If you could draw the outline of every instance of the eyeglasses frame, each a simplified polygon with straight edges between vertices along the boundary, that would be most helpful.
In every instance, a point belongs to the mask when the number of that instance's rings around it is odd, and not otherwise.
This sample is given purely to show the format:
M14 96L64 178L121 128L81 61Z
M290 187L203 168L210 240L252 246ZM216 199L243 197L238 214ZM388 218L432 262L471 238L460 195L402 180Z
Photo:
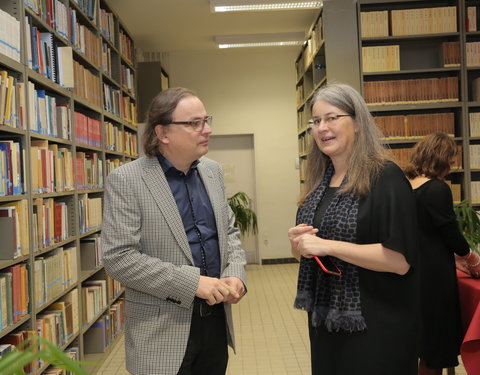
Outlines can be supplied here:
M198 132L202 132L204 130L205 124L211 125L213 118L212 116L207 116L202 119L193 120L189 121L173 121L169 124L180 125L190 125L194 131ZM202 126L197 131L195 128L195 123L199 121L202 121Z

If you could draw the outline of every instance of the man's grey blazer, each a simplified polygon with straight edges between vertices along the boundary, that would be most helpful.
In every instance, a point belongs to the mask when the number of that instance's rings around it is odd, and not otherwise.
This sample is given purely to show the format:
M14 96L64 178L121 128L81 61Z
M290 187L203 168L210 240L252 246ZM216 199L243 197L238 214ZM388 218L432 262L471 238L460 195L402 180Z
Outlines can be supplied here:
M199 282L199 268L195 267L183 224L175 201L158 159L145 157L130 162L111 172L107 180L105 196L102 235L105 268L108 274L126 287L125 298L125 342L127 370L134 375L172 375L177 374L184 356L189 335L194 298ZM227 202L221 169L218 163L206 158L200 158L198 169L213 207L217 227L221 261L221 277L238 276L245 284L245 254L241 247L239 232L234 226L234 216ZM229 344L234 347L233 324L230 304L225 305Z

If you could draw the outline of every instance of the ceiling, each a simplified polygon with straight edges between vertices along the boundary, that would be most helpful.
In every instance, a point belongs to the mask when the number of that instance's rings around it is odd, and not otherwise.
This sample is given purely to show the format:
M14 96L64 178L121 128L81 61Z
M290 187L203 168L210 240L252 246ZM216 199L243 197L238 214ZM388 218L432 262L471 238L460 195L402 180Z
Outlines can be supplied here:
M307 32L319 10L314 9L304 10L250 12L222 13L211 13L209 0L116 0L109 3L117 14L134 40L137 48L144 52L173 52L180 51L213 50L217 48L214 42L214 35L261 34L295 32Z

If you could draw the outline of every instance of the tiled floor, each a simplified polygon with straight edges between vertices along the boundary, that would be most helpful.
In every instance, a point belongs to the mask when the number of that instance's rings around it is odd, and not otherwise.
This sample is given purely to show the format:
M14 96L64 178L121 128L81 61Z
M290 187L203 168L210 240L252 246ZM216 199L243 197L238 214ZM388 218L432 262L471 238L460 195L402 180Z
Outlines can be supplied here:
M234 316L237 347L237 354L230 353L228 375L305 375L310 373L309 354L309 346L306 313L292 308L295 293L298 268L298 264L286 264L282 265L251 265L247 266L248 292L242 302L234 306ZM129 375L125 368L123 336L112 349L110 354L96 375ZM456 375L467 375L463 367L456 367Z

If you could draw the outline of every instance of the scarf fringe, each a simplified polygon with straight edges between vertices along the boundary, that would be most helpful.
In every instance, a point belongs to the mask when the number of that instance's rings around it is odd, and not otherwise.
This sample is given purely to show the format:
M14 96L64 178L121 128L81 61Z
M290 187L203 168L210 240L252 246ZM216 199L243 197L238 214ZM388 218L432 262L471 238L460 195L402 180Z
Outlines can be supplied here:
M330 332L339 332L340 330L345 331L351 333L365 330L367 327L366 323L362 315L358 313L351 314L353 313L342 314L337 312L329 311L327 317L315 310L312 314L312 326L316 327L320 326L323 322L326 328Z
M301 291L300 293L299 291L294 302L294 308L307 311L309 312L312 311L314 303L312 296L312 294L307 292L308 291Z

